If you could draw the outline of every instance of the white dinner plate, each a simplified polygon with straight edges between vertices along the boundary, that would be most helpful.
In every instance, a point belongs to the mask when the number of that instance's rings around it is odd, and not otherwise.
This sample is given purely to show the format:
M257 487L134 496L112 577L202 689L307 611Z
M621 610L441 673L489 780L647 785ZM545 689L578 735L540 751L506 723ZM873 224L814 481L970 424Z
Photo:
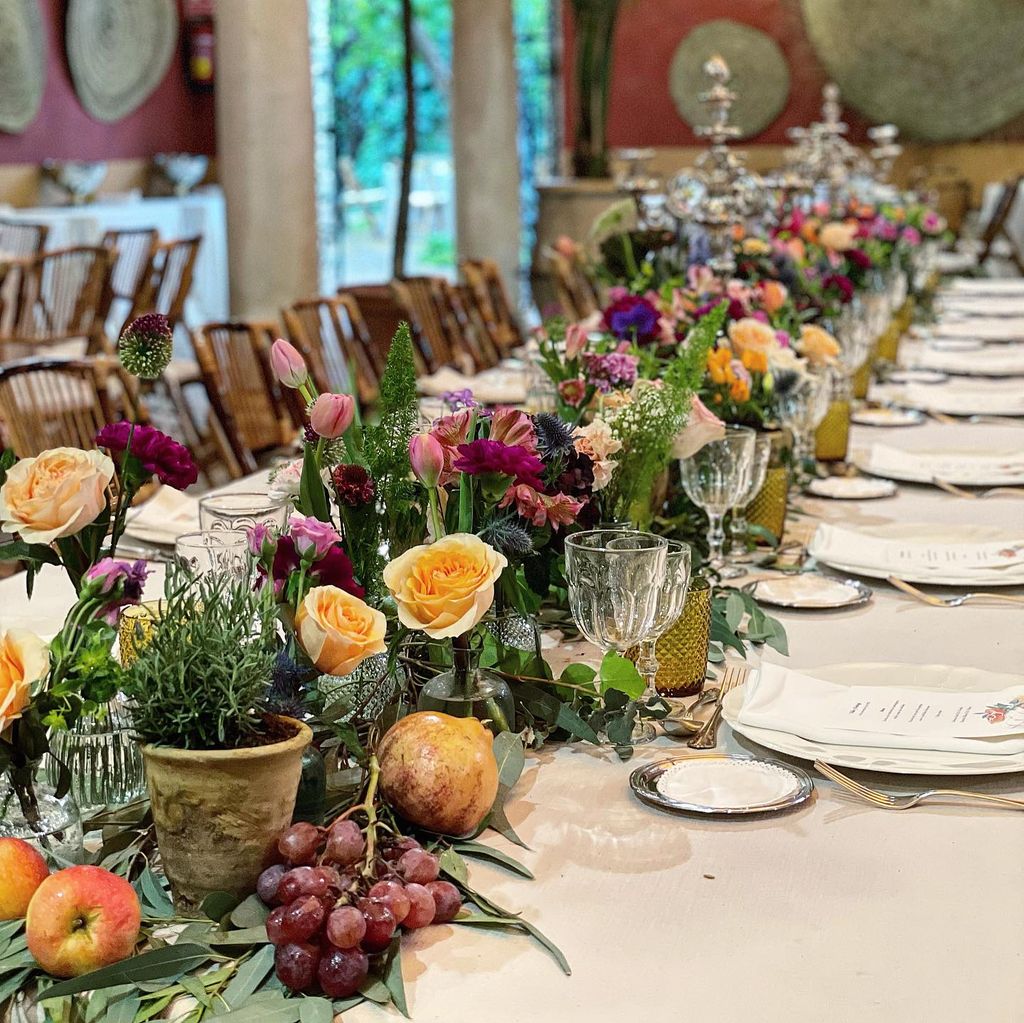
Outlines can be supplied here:
M1002 464L988 457L997 453L990 450L984 451L985 459L978 459L977 449L931 449L912 452L921 461L891 462L884 460L877 465L872 462L872 449L852 451L851 461L861 471L875 474L888 480L893 479L909 482L931 483L937 478L947 483L962 486L1011 486L1024 484L1024 471L1020 449L1006 449L997 452L1006 461ZM945 465L934 460L943 457L952 460Z
M812 572L805 572L763 578L755 582L754 594L759 604L791 609L816 610L829 610L847 608L867 603L872 598L872 591L860 581L849 579L838 579Z
M892 480L879 478L831 476L823 479L817 478L811 481L806 488L808 493L821 497L839 500L858 500L888 498L897 494L897 486Z
M893 408L884 407L880 408L863 408L854 411L851 416L852 422L859 425L879 427L902 427L919 425L925 422L926 418L922 412L911 409Z
M814 789L809 776L801 770L778 762L715 752L682 754L637 768L630 776L630 786L641 801L657 808L683 814L732 817L771 813L790 808L806 800Z
M949 775L979 775L1024 772L1024 753L1000 755L830 744L809 740L790 733L740 724L737 718L743 701L743 686L726 693L722 705L723 716L735 732L769 749L807 760L819 759L836 766L900 774ZM1024 676L986 672L977 669L942 665L924 665L890 662L830 665L813 669L814 676L832 683L861 686L891 686L895 677L904 685L939 691L986 692L1019 684L1024 688Z
M808 544L808 552L819 561L841 571L870 578L885 579L895 574L905 581L918 584L969 587L981 590L1002 586L1024 586L1024 568L998 568L980 572L962 571L951 569L922 572L906 567L896 574L891 567L875 567L853 564L833 559L815 543L817 532ZM1004 542L1010 544L1014 542L1005 528L991 527L975 524L943 525L928 523L889 523L871 527L862 531L878 538L941 544L950 544Z

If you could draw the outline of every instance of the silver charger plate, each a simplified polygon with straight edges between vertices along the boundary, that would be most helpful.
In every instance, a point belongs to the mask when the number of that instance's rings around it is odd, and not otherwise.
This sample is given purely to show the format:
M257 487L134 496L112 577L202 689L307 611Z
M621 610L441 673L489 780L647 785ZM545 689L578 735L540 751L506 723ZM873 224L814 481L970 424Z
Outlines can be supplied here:
M638 768L630 774L630 786L638 798L647 805L677 814L719 817L747 816L773 813L789 809L807 800L814 788L810 775L800 769L771 760L713 752L676 755Z
M754 592L759 604L791 609L814 610L846 609L863 605L872 600L873 592L866 584L854 579L840 579L815 573L801 573L758 580L755 584Z
M863 408L854 411L851 415L851 421L858 425L870 426L887 428L892 427L903 427L920 425L925 422L926 416L922 412L911 409L883 408Z

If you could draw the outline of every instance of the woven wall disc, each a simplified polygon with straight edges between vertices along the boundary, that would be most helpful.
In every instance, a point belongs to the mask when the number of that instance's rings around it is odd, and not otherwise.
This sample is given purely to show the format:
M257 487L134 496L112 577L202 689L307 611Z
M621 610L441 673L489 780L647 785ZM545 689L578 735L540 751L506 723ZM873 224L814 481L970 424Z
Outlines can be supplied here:
M45 82L45 44L38 0L0 0L0 130L11 133L21 133L34 120L40 110Z
M1001 126L1024 110L1024 4L1019 0L925 0L897 3L887 0L802 0L803 17L814 49L841 90L843 101L874 122L893 122L908 136L928 141L955 141L976 137Z
M738 97L731 111L730 122L741 129L743 139L755 135L768 126L784 108L790 90L790 77L785 57L775 40L765 33L730 19L720 19L698 25L681 41L674 55L669 72L669 89L679 115L692 127L707 124L708 113L697 97L711 85L701 69L710 56L718 54L725 58L732 73L730 87Z
M178 14L175 0L69 0L66 18L66 42L69 65L77 94L86 111L99 121L112 122L121 119L141 105L163 79L176 48L178 37Z

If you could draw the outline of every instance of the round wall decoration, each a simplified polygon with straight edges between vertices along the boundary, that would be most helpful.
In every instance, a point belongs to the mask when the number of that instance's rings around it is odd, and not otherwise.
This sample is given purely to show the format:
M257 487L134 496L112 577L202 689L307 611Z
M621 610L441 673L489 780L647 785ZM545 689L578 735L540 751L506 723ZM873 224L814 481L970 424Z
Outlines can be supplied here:
M894 122L906 135L929 141L952 141L972 138L993 130L1024 111L1024 4L1017 0L931 0L927 3L894 3L890 0L802 0L803 18L814 49L841 90L843 101L874 122Z
M175 0L69 0L66 17L66 42L69 65L77 94L85 110L96 119L110 123L121 119L141 105L164 77L176 48L178 37L178 12Z
M702 70L704 63L716 53L725 59L733 75L730 86L738 97L732 109L730 121L741 129L741 137L746 138L757 134L769 125L783 109L789 94L790 78L786 60L776 41L766 33L729 19L720 19L701 24L684 37L674 54L669 73L669 90L680 116L692 127L707 123L707 110L697 97L708 89L710 83Z
M19 134L31 123L39 112L45 81L45 45L38 0L0 0L0 131Z

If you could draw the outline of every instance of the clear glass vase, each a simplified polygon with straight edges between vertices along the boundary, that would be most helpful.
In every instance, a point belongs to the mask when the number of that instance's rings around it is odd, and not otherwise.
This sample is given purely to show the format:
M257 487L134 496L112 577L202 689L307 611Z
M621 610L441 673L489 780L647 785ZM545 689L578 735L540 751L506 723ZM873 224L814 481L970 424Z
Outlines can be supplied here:
M0 837L14 837L24 840L43 852L53 855L59 861L81 862L83 853L83 831L79 809L71 792L58 797L55 787L48 782L47 776L52 768L48 763L41 771L38 763L19 771L17 780L14 772L10 771L0 774Z
M493 671L479 667L476 652L459 645L456 639L452 668L435 676L425 683L421 690L417 705L419 710L431 710L457 717L474 717L486 724L495 735L515 727L514 701L510 687L502 677Z

